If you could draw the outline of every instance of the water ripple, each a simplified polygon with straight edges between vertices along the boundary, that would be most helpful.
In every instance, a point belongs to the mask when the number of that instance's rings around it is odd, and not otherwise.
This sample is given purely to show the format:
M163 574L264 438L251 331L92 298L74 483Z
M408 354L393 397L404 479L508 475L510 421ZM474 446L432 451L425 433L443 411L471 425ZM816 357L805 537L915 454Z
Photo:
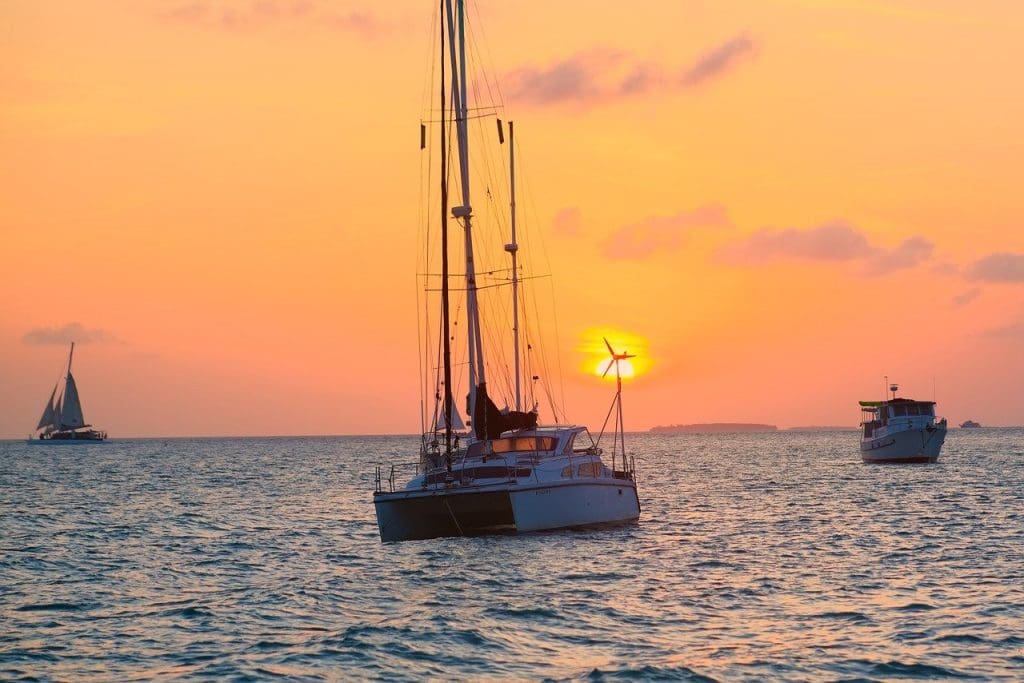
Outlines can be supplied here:
M316 679L774 680L1019 679L1024 654L1024 431L951 432L940 464L877 468L860 465L855 432L752 435L635 435L628 440L641 467L642 523L605 531L557 532L381 545L369 497L374 463L416 450L416 439L399 437L137 440L81 450L0 444L0 679L131 680L169 677L245 680Z

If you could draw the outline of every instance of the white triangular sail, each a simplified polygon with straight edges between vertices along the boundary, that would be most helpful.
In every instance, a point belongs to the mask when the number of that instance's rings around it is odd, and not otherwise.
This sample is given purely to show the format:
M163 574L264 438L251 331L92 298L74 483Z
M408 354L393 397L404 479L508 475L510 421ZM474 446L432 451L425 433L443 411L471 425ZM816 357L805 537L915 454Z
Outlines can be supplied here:
M77 428L85 426L85 422L75 380L69 371L66 381L62 407L60 411L60 426L65 429L70 428Z
M452 407L452 422L451 429L454 431L460 431L465 429L465 426L457 409L453 404ZM444 430L446 425L446 421L443 408L438 410L437 409L434 429L439 432Z
M59 427L57 411L55 404L59 382L55 385L38 425L35 429L49 429Z

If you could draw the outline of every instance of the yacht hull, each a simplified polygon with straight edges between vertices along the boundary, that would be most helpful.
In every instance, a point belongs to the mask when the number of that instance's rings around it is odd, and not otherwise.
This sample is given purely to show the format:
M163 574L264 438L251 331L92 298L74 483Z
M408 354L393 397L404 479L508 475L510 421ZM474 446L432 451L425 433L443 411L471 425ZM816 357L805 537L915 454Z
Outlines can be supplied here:
M898 464L909 463L937 463L946 434L946 427L938 425L927 427L910 429L875 438L862 440L861 445L862 459L864 463Z
M375 494L374 501L381 540L385 542L424 539L448 536L472 536L497 533L512 533L618 524L633 522L639 518L640 510L635 484L631 480L593 481L575 480L548 484L500 484Z

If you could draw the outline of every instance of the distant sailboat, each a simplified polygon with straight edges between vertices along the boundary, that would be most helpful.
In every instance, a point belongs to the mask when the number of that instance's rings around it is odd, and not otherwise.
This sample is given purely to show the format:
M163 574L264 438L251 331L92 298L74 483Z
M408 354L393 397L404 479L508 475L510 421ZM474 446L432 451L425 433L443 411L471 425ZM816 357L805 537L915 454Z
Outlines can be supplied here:
M29 443L52 443L101 442L107 438L106 432L93 429L85 421L77 386L71 371L74 347L72 342L67 367L67 373L64 379L63 391L61 391L61 380L57 382L36 428L39 433L37 438L30 438Z

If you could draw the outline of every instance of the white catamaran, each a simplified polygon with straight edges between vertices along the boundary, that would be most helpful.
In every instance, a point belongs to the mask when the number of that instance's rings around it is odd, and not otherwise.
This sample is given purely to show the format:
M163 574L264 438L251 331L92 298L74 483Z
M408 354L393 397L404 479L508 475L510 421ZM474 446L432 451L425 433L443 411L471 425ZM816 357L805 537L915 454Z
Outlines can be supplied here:
M36 428L38 434L36 438L29 438L29 444L66 444L103 442L107 437L106 432L94 429L85 421L76 383L71 371L74 347L72 342L67 365L67 372L63 382L63 388L61 392L61 379L57 382Z
M471 198L471 175L467 122L488 116L486 105L470 107L467 100L466 22L463 0L440 0L440 158L440 312L433 416L425 430L413 476L404 486L396 483L396 465L386 473L378 465L373 499L381 541L392 541L634 523L640 516L634 461L625 452L619 362L632 356L615 352L605 339L611 357L605 374L615 365L617 391L604 426L614 414L610 463L585 426L562 424L539 427L537 402L524 411L521 377L539 378L521 370L519 270L515 207L515 156L512 126L509 122L509 210L511 241L499 247L511 256L511 319L514 377L508 376L508 365L492 330L484 327L490 314L481 312L479 292L478 276L493 274L478 269L483 251L474 255L474 215ZM461 226L464 274L449 272L449 223ZM492 385L505 388L512 405L500 410L488 391L487 377L503 370L507 375ZM456 382L467 392L467 430L455 406L453 386ZM465 324L456 338L458 308L452 305L452 296L464 296ZM454 132L457 168L449 179L449 136ZM454 344L465 350L465 362L452 362ZM449 208L449 183L455 184L456 205ZM427 127L421 123L421 148L427 148ZM464 287L450 287L450 278L464 277ZM504 126L497 120L499 144L504 144ZM483 187L490 200L493 186ZM507 303L501 313L509 314Z

